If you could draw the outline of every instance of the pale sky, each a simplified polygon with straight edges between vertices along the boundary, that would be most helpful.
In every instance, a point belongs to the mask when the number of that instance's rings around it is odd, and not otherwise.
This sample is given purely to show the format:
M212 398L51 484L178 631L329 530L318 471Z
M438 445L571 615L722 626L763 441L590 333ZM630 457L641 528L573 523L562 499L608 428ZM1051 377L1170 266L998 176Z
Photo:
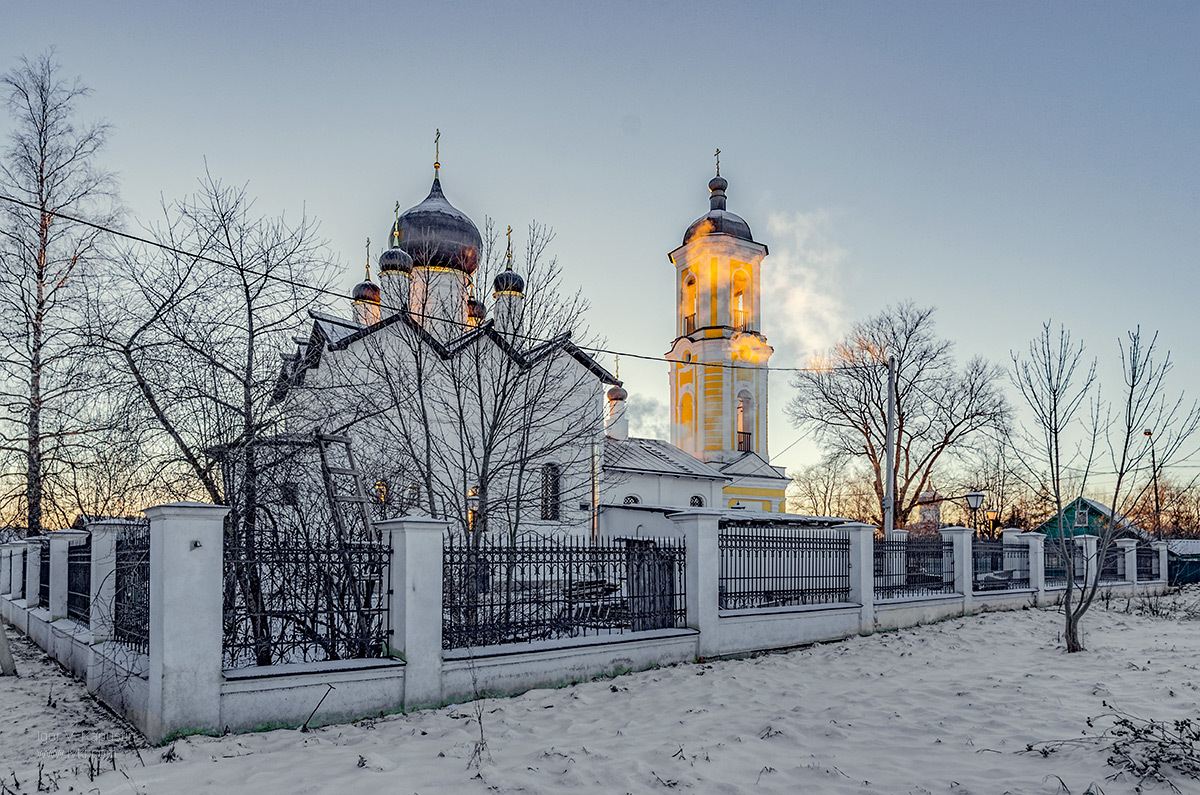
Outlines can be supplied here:
M720 146L730 205L772 251L764 266L765 331L778 367L799 365L859 319L906 298L938 306L939 331L956 341L960 359L977 353L1002 364L1050 318L1068 325L1102 360L1114 361L1117 337L1132 324L1158 330L1177 360L1176 385L1200 396L1200 348L1194 343L1200 220L1200 3L740 3L242 2L9 3L0 4L0 69L55 45L67 75L80 75L94 90L83 114L115 125L103 164L121 175L123 198L135 218L151 218L159 199L188 193L205 164L228 182L247 182L261 212L314 215L345 265L345 289L361 279L364 237L382 242L398 199L405 208L425 198L431 178L433 129L441 128L443 185L448 199L482 226L486 215L520 230L533 219L557 230L553 252L593 303L589 321L614 349L661 357L673 336L672 251L690 222L706 211L713 150ZM791 393L783 373L771 378L770 446L776 462L792 468L818 459L818 451L789 427L781 411ZM636 406L666 414L666 365L622 360L621 374Z

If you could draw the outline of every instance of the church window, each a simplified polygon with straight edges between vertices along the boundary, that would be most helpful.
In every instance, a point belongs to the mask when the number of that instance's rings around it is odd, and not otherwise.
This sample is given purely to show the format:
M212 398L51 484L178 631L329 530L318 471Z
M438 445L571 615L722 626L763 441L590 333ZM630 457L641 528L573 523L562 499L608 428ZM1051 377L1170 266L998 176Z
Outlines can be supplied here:
M704 498L699 495L692 495L689 502L690 507L698 507L702 508L705 504Z
M737 450L743 452L749 452L753 450L753 431L755 423L753 399L747 392L741 392L738 397L736 421L737 425Z
M739 270L733 278L731 300L731 326L736 329L744 331L749 330L750 322L750 302L748 292L748 285L749 281L744 271Z
M542 466L541 501L541 520L556 520L560 518L561 475L558 464L548 463Z
M640 504L641 500L637 495L631 495L624 496L623 504L628 505L635 505Z
M685 280L683 288L683 325L682 332L684 336L694 333L697 327L698 297L698 288L695 276L689 274Z

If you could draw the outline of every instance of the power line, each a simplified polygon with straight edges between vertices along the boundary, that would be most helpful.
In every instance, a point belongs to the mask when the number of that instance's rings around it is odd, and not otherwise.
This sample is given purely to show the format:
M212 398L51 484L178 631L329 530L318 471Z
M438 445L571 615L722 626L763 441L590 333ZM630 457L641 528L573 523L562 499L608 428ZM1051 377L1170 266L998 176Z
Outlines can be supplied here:
M157 248L180 256L230 269L236 269L254 276L341 300L345 300L348 296L339 292L245 266L240 266L107 226L52 210L42 208L11 196L0 194L0 199L31 210L85 226L117 237ZM605 354L660 363L672 363L658 355L650 355L587 345L576 345L579 349L596 354ZM823 372L860 369L885 365L857 364L842 366L818 367L794 367L760 366L753 369L781 372ZM744 365L692 361L676 365L739 370L752 369ZM511 335L532 343L547 343L553 340L515 332ZM458 319L428 316L432 319L470 329L471 325ZM406 307L400 307L380 302L380 307L396 312L407 311Z

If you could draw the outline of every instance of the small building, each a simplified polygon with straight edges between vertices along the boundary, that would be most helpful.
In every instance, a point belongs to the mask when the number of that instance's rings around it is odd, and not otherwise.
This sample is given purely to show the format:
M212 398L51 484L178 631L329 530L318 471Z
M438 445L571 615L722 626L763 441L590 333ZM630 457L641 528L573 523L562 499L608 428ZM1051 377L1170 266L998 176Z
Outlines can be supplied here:
M1111 509L1099 502L1085 497L1078 497L1062 509L1063 522L1062 527L1068 537L1087 535L1101 536L1106 530ZM1114 516L1118 528L1116 538L1134 538L1147 541L1152 540L1151 535L1119 513ZM1045 534L1049 538L1059 538L1059 515L1055 514L1034 528L1034 532Z

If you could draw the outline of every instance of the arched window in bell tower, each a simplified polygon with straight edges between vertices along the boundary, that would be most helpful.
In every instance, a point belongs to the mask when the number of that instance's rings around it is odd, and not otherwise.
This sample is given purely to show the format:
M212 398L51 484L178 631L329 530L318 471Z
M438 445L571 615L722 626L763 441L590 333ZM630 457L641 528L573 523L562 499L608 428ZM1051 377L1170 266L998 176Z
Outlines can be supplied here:
M744 331L749 330L750 324L750 309L749 280L744 270L738 270L735 274L732 281L731 304L731 325L734 329Z
M740 452L748 452L753 451L753 432L755 425L754 402L750 394L743 390L738 396L736 421L737 425L737 445L736 449Z
M698 287L695 275L689 273L685 279L683 287L683 302L682 335L688 335L694 333L697 327Z

